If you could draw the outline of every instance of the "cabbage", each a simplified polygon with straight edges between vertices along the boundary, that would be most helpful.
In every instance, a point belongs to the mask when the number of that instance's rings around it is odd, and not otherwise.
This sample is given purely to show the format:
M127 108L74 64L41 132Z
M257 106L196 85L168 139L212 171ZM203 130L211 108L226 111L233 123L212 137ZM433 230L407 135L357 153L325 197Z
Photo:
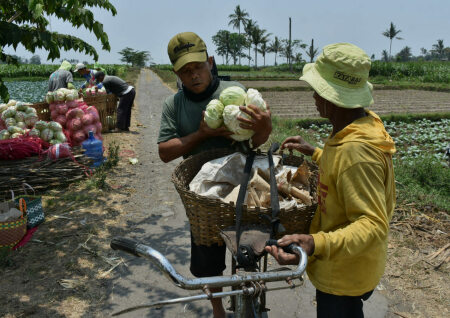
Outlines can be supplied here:
M23 122L25 118L26 114L25 112L21 111L16 111L15 120L18 122Z
M228 130L229 130L235 134L229 136L233 139L237 141L241 141L249 139L256 133L252 130L244 129L239 126L241 122L236 118L239 116L245 118L250 119L249 115L241 111L237 105L229 105L224 108L223 117L224 123Z
M216 99L212 99L209 103L206 108L204 119L207 124L210 128L215 129L219 127L223 124L223 116L222 114L224 109L224 105L218 100Z
M21 122L17 122L16 125L18 127L24 130L28 127L27 126L24 122L19 121Z
M7 108L2 114L2 119L5 120L7 118L11 118L15 116L16 114L16 110L15 106L11 106Z
M21 127L14 126L10 126L9 128L8 126L8 132L11 134L19 133L21 134L23 133L23 129L19 128Z
M5 120L5 124L7 127L11 126L15 126L17 122L14 118L8 118Z
M47 142L53 139L54 133L51 129L47 128L43 130L42 129L40 136L40 138Z
M70 90L67 92L66 93L65 97L66 101L72 101L78 98L78 91L76 90Z
M47 128L48 127L48 123L44 121L37 121L35 125L35 128L41 131Z
M66 142L66 138L65 134L61 131L59 131L54 134L54 139L60 141L58 142L62 143Z
M11 139L18 138L22 136L22 133L15 133L10 136Z
M30 130L29 133L30 136L35 136L40 137L40 131L38 129L34 128Z
M267 110L266 103L263 99L261 94L255 89L249 88L247 91L247 93L245 101L245 105L254 105L261 109L262 111L266 111Z
M62 127L60 123L53 121L48 124L48 128L54 131L55 132L62 131Z
M12 100L12 99L6 104L9 106L15 106L17 102L16 100Z
M27 114L32 114L30 113L36 114L37 114L37 113L36 109L32 107L28 107L25 112Z
M47 92L46 96L45 98L47 103L49 104L54 102L54 92L49 92L51 91Z
M223 105L225 106L232 105L243 106L245 102L246 94L244 90L240 87L236 86L232 86L227 88L222 91L219 98Z
M48 142L52 145L63 143L59 140L57 139L53 139Z
M4 140L9 139L11 134L7 131L9 130L1 130L0 133L0 140Z
M8 105L4 104L0 104L0 113L1 113L7 109L8 107Z
M29 127L33 127L39 119L38 118L35 114L31 113L30 114L26 114L25 117L24 121L27 126Z
M19 111L24 111L22 112L26 111L26 110L28 107L26 103L22 102L17 102L15 106L16 106L16 110Z
M65 101L65 97L66 95L64 90L63 89L59 89L54 92L54 100L57 101Z

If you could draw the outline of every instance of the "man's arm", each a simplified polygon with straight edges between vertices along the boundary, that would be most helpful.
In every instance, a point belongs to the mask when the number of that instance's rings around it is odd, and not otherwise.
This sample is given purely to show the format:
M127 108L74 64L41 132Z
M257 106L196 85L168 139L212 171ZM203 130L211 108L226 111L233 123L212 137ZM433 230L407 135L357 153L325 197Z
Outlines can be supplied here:
M224 127L220 127L216 129L212 129L208 127L208 126L202 118L199 129L195 132L186 136L173 138L165 142L160 142L158 146L159 154L160 157L163 162L169 162L188 153L193 150L196 146L206 139L211 137L224 136L228 136L233 134Z

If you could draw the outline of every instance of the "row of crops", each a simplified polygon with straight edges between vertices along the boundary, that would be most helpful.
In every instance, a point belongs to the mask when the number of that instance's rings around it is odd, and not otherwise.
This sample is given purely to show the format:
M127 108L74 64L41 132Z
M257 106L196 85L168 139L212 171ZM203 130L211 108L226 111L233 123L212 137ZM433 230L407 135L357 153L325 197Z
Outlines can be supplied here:
M408 80L416 82L431 83L450 83L450 62L426 61L402 62L391 62L373 61L370 72L370 77L385 77L394 80ZM294 74L289 72L289 67L286 63L276 66L261 67L256 71L252 67L241 65L218 65L218 70L220 75L230 75L237 78L268 78L272 77L277 78L285 78L298 79L298 73L301 72L304 63L294 65ZM172 71L172 65L156 65L156 69L163 70Z
M60 65L44 65L22 64L18 66L4 64L0 64L0 77L7 78L32 77L48 77L53 72L58 69ZM125 73L127 66L118 64L101 64L101 67L104 68L107 74L119 76ZM88 65L88 67L93 67L93 65Z
M385 123L386 130L394 140L396 146L397 152L394 157L399 159L406 160L415 158L426 155L434 156L437 159L444 161L446 160L445 149L449 146L450 130L450 119L446 118L436 120L423 119L412 122L393 121ZM299 135L306 134L311 136L317 144L322 144L329 135L332 130L331 124L324 124L322 125L312 124L307 128L300 128Z
M10 95L10 99L26 102L33 103L44 101L46 94L48 90L48 81L44 80L45 81L23 81L5 82L5 84L8 89ZM83 81L74 81L75 88L79 88L85 82Z

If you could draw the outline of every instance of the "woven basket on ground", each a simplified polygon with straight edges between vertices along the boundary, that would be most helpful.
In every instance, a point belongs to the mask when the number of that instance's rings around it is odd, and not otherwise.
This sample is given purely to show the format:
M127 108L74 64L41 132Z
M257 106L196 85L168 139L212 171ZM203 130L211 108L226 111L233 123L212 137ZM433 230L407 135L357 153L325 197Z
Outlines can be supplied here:
M223 241L219 234L220 230L235 225L235 205L226 203L218 199L214 199L201 196L189 190L189 185L192 180L206 162L231 154L230 150L222 149L218 149L211 151L201 153L190 157L180 163L175 169L172 175L172 180L181 198L184 205L194 239L196 244L209 246L216 243L222 245ZM284 234L303 233L308 233L310 224L318 204L314 203L313 205L299 208L281 209L279 215L281 222L286 229ZM271 209L261 208L248 208L244 205L243 210L242 224L268 223L262 217L263 214L271 216ZM317 183L317 166L308 162L311 171L313 172L310 180L313 198L317 197L316 193ZM303 163L304 158L296 156L286 156L283 161L285 165L289 165L297 167Z
M20 219L12 221L0 222L0 248L11 248L14 246L25 236L27 228L27 216L22 216Z

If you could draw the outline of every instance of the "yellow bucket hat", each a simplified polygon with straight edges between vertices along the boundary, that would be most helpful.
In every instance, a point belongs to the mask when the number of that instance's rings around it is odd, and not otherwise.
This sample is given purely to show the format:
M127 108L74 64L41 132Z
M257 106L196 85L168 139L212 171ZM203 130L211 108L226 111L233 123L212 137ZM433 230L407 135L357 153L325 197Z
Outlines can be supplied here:
M368 80L371 61L367 54L360 48L350 43L338 43L325 46L322 52L315 62L306 64L303 69L303 74L299 79L307 82L320 96L336 105L340 107L352 109L352 108L367 107L374 103L372 93L373 86Z

